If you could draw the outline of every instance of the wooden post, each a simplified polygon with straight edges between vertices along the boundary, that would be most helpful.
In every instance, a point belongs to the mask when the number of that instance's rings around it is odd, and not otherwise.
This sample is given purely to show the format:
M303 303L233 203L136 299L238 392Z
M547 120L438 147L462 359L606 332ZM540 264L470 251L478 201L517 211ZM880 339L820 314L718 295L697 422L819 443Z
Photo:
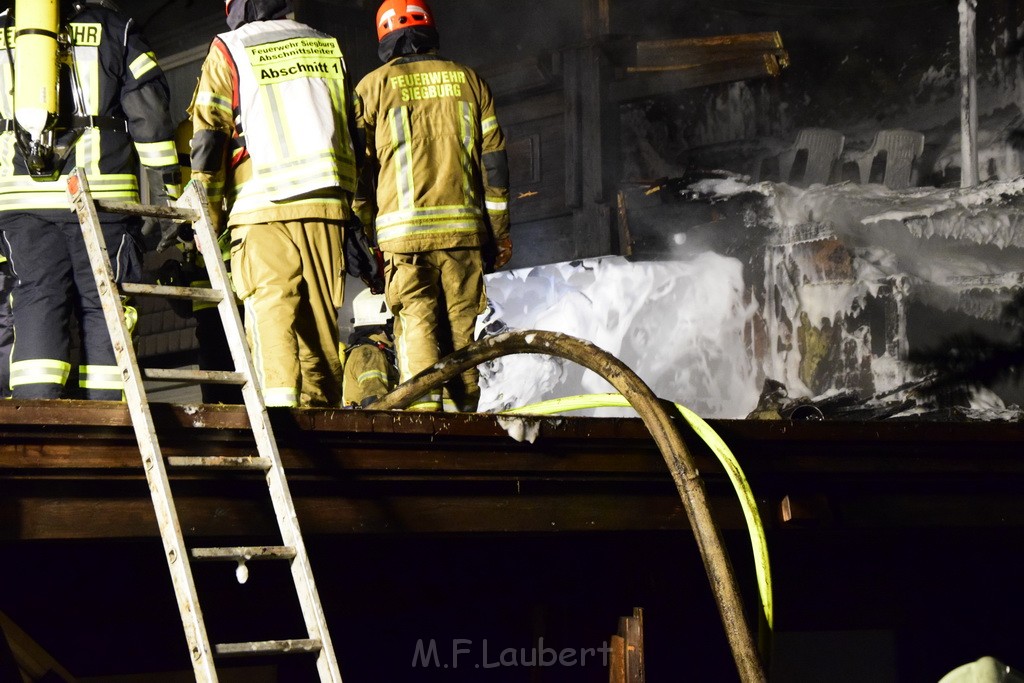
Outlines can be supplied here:
M618 631L611 639L609 667L609 683L645 683L646 679L644 658L643 631L643 608L634 608L632 617L623 617L619 619Z
M976 12L977 0L959 0L960 52L961 146L962 165L961 180L961 187L970 187L978 184L979 180L977 140L978 119L977 108L977 57L976 34Z
M569 48L562 52L564 108L565 174L565 198L566 206L575 209L582 205L582 179L583 157L582 124L581 92L579 66L581 55L578 48Z
M617 143L618 135L617 104L607 96L608 65L598 44L568 49L563 52L563 70L565 138L565 183L566 205L573 209L573 258L587 258L615 253L612 224L615 212L610 203L610 189L614 187L618 163Z
M613 222L615 215L610 198L610 190L615 186L618 167L618 120L617 104L607 96L608 63L599 44L577 49L578 122L579 146L577 151L580 167L575 182L580 187L579 204L574 213L575 258L602 256L618 252L613 242Z
M610 0L582 0L583 34L585 40L591 41L603 38L610 34Z

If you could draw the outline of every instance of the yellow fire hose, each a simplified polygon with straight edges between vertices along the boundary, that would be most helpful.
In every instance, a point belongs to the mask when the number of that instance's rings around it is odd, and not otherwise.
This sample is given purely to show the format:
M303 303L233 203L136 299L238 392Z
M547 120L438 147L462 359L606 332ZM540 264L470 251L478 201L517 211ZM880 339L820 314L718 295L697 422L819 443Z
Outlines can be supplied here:
M368 407L383 410L405 408L422 396L468 368L505 355L520 353L537 353L565 358L592 370L610 383L637 413L649 430L663 457L679 492L698 546L740 678L743 683L763 683L766 677L751 630L744 614L741 597L724 544L710 511L702 481L692 458L665 403L627 366L615 357L591 343L560 333L533 330L508 332L478 341L456 352L398 387Z
M676 403L676 408L698 436L705 442L725 469L739 500L750 538L761 606L761 628L758 633L762 659L767 660L770 652L773 629L773 600L771 572L765 532L753 492L736 458L724 441L701 417L684 406ZM553 399L507 410L501 414L551 415L572 411L604 407L630 407L629 402L619 394L589 394Z

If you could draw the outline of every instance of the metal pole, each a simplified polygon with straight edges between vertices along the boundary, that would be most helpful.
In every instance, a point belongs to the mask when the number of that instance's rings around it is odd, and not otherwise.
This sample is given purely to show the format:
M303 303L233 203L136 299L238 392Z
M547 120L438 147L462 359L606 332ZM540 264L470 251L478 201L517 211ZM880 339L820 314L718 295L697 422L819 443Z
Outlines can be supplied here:
M977 0L959 0L960 69L961 131L961 152L962 160L961 187L969 187L977 185L979 181L977 141L978 119L977 106L977 56L976 33L976 14Z

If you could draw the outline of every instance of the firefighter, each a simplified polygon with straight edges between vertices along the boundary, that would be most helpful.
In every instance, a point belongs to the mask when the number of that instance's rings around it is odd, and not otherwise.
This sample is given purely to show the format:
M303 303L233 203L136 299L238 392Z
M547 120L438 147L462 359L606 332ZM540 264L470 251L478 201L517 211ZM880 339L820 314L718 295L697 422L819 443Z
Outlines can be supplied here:
M95 199L128 202L139 202L138 163L151 170L171 198L180 193L180 180L173 142L174 127L168 111L169 89L153 53L131 20L108 0L86 0L61 4L62 27L58 32L57 9L53 3L18 0L14 8L25 17L17 21L10 10L0 13L0 22L5 28L0 58L0 231L15 284L11 298L16 335L11 358L10 383L15 398L60 398L71 369L69 324L78 310L81 343L78 384L85 398L120 400L123 388L80 228L65 196L67 173L77 166L85 170ZM102 227L117 282L141 280L140 219L101 212Z
M234 370L235 366L216 302L193 300L170 300L171 307L181 318L194 318L198 365L201 370ZM167 259L157 271L156 278L159 284L197 288L210 288L211 284L202 254L198 252L190 224L180 224L173 232L166 235L156 250L161 251L175 243L181 251L181 259ZM175 143L184 186L190 180L190 143L193 133L191 121L185 118L176 128ZM239 404L243 402L241 389L234 385L202 383L200 387L203 403ZM225 260L230 275L229 233L225 230L220 237L221 257Z
M365 109L361 121L367 140L368 162L355 205L364 225L373 225L385 262L385 295L394 317L395 341L402 382L434 364L442 357L471 343L476 317L486 306L483 273L503 266L512 257L508 209L508 176L504 136L496 118L493 97L487 84L471 69L438 55L439 40L431 10L423 1L386 0L377 12L378 55L385 64L369 74L355 87ZM445 386L445 407L474 412L479 402L478 371L473 368ZM419 398L409 409L430 411L442 409L442 393L437 391Z
M397 386L398 372L395 361L392 333L393 317L387 306L384 296L365 289L353 299L353 330L349 337L344 368L344 405L365 407Z
M216 230L230 229L232 278L235 290L244 305L246 332L267 406L340 406L342 398L337 313L344 296L343 228L350 215L357 170L354 140L356 112L343 57L336 39L284 17L291 11L287 0L227 0L225 7L229 32L216 36L205 61L191 109L195 133L192 140L192 177L203 182L209 195ZM218 211L222 198L227 211Z

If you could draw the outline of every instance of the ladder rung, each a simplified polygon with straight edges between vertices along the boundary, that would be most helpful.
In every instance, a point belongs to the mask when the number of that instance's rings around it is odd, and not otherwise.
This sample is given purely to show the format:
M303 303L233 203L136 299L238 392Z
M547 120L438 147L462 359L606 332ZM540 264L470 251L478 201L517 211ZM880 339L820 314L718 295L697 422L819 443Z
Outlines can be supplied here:
M320 639L295 639L293 640L262 641L238 643L218 644L214 645L215 653L222 656L240 656L253 655L309 653L318 652L323 648Z
M96 201L95 205L99 211L130 215L177 219L183 221L194 222L200 219L200 213L194 210L168 206L147 205L135 203L104 201Z
M225 456L203 457L181 456L171 456L167 458L168 464L175 467L203 467L227 469L267 471L272 465L270 458L250 456Z
M296 556L296 548L289 546L255 546L249 547L244 546L240 547L221 547L195 548L191 549L191 555L196 560L230 560L234 561L243 560L274 560L291 559Z
M146 379L166 381L180 381L200 383L244 385L247 381L245 375L239 372L162 368L149 368L143 370L143 375Z
M223 298L222 293L213 289L144 284L140 283L122 283L119 287L122 292L132 294L156 296L171 298L190 299L199 301L220 302Z

